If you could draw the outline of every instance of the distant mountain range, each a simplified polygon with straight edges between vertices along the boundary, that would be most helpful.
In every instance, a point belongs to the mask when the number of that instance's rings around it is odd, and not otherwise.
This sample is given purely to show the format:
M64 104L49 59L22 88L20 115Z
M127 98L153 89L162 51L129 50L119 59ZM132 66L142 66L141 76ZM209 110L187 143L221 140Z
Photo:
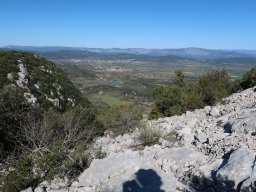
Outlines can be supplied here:
M124 49L116 48L96 48L74 47L70 47L48 46L43 47L37 46L20 46L10 45L12 46L7 46L0 48L6 50L17 50L30 51L40 53L56 52L63 51L83 52L83 51L107 55L118 54L133 54L138 55L161 56L175 56L188 58L193 59L215 59L225 58L248 57L256 57L256 50L215 50L199 48L193 48L171 49L156 49L134 48L128 48Z

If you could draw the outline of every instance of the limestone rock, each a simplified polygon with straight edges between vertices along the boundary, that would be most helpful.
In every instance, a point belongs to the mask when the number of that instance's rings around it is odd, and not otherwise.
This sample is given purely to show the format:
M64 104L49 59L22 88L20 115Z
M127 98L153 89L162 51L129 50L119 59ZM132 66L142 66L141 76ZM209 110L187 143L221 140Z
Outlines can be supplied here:
M22 192L33 192L32 188L30 187L26 189L21 191Z
M246 192L255 192L256 188L256 167L253 167L253 171L249 178L244 181L241 187L241 191Z
M223 165L219 169L217 172L217 178L218 182L220 182L228 188L231 189L235 188L236 189L241 188L241 186L246 187L248 186L243 186L243 182L247 180L251 177L255 176L256 175L251 174L253 173L256 159L256 152L252 150L250 150L246 148L241 148L239 149L238 149L232 153L227 161L224 158ZM255 180L256 180L256 177L255 178L251 178Z
M38 187L34 189L34 192L45 192L44 188L40 187Z
M250 134L254 136L256 136L256 111L248 111L247 113L241 114L241 115L237 117L231 125L231 132L242 133L246 134Z
M208 116L210 114L211 108L210 106L206 106L204 107L204 111Z
M214 117L219 117L220 116L220 112L218 108L217 107L213 107L210 112L210 115Z
M179 137L184 141L186 142L190 142L188 143L192 142L193 138L194 140L194 134L192 134L192 130L191 128L187 126L188 127L186 127L181 130L180 130L177 132Z
M79 186L101 187L101 190L106 191L128 191L128 187L132 189L132 191L136 191L136 189L142 188L146 191L158 191L162 190L169 191L174 191L178 188L186 189L187 191L191 191L188 187L180 183L173 175L167 174L153 163L154 159L147 158L140 156L138 152L134 152L130 151L130 152L115 154L101 160L94 160L89 168L78 178L79 182Z

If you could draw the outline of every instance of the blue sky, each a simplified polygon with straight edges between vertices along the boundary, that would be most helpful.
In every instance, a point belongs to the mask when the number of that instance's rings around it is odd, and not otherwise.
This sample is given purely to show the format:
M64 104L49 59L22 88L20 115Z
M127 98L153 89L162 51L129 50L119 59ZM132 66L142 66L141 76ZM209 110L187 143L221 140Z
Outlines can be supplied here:
M214 49L256 49L256 0L0 0L0 46L11 45L65 46L93 47L110 48L114 47L125 48L131 47L150 48L167 48L200 47Z

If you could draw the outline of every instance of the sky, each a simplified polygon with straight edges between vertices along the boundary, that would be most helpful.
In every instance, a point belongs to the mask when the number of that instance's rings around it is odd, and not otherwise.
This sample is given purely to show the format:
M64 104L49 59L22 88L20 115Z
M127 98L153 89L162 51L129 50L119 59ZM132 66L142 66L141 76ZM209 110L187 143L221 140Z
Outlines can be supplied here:
M212 49L256 49L256 0L0 0L0 46L12 45L35 46L65 46L99 48L174 48L197 47Z

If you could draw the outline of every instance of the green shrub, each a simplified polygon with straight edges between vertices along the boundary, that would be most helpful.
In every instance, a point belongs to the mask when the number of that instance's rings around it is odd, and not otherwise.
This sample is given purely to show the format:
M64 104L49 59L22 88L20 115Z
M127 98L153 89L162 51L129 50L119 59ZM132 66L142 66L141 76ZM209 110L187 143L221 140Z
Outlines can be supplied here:
M140 141L141 145L146 146L151 146L155 144L158 144L160 138L164 138L164 134L159 130L155 129L152 127L148 125L144 125L140 130L139 136L138 139Z
M10 171L6 177L5 176L4 181L3 192L18 192L23 189L25 189L29 187L35 187L39 180L39 177L33 175L32 172L33 162L31 157L27 156L26 157L22 157L18 160L13 161L11 165L12 166L15 168L14 170Z
M5 154L11 153L12 151L16 150L16 135L20 135L19 128L21 123L25 118L28 112L37 113L36 108L33 107L27 103L23 96L23 92L20 90L15 89L15 87L7 86L0 89L0 145L2 149L2 155Z
M152 95L154 103L154 106L149 116L151 119L156 118L168 116L179 115L189 110L194 110L198 108L201 108L206 105L212 105L220 101L224 97L229 95L236 89L233 84L228 75L227 71L223 70L212 70L205 75L201 76L198 81L193 84L190 84L184 81L185 76L183 75L181 71L176 71L176 76L174 82L174 84L167 87L161 86L158 87L154 90Z
M206 75L201 76L198 82L198 91L203 101L206 105L212 105L219 101L224 97L228 96L232 93L231 88L232 90L232 82L229 76L227 71L223 70L211 70L213 71L209 71Z
M201 108L206 104L203 101L203 100L198 92L198 88L197 85L190 85L186 90L186 94L184 100L184 104L186 107L186 111L188 110L192 111L191 110L199 109L197 108Z
M183 75L181 71L176 71L176 76L173 85L166 87L168 86L160 86L155 89L152 94L152 95L154 102L154 106L150 114L150 119L158 118L167 116L180 115L188 110L194 110L194 109L202 107L204 104L201 97L200 96L197 89L197 85L189 84L184 80L185 76Z
M101 120L104 125L104 126L108 132L110 132L115 136L130 132L136 128L139 124L139 123L142 118L142 112L140 108L133 105L115 105L111 107L110 107L102 112L101 116Z
M35 114L29 113L24 117L23 121L17 129L17 133L13 137L18 139L18 143L16 143L16 147L22 151L27 151L28 152L36 150L42 157L45 151L46 152L53 150L55 147L60 145L63 148L67 149L71 149L78 145L83 144L85 145L91 143L95 137L103 135L104 131L103 125L96 119L95 112L91 109L77 108L68 111L63 114L52 111L49 111L44 114Z
M179 87L184 87L186 84L185 77L184 73L180 70L176 70L175 73L176 77L175 75L174 84L177 85Z
M16 162L13 166L15 171L8 174L5 180L6 181L5 186L6 191L17 191L26 187L38 184L38 182L46 179L50 180L57 176L62 177L67 176L73 178L82 172L89 164L91 154L83 152L89 150L90 145L95 137L102 135L104 130L102 125L97 120L93 110L80 108L75 108L62 114L51 111L48 112L43 115L29 114L25 117L24 121L20 126L18 130L18 141L16 144L16 148L24 154L28 154L30 158L25 165ZM40 176L40 177L33 176L32 171L35 167L36 169ZM25 175L27 171L29 173L29 177ZM18 179L22 176L25 178ZM23 173L19 175L19 172Z
M234 93L242 90L241 81L242 80L234 80L232 85L231 92Z
M37 160L37 165L40 170L40 172L44 174L47 180L48 178L49 180L54 178L54 176L61 174L61 168L65 159L65 153L64 151L60 149L60 146L56 146L56 147L42 157Z
M184 99L186 97L184 89L174 85L173 86L167 87L159 87L156 89L154 91L152 95L153 95L154 103L154 109L152 110L156 111L149 117L151 118L157 114L160 114L160 116L170 116L182 114L185 110Z
M251 87L256 86L256 68L254 68L252 69L244 75L240 83L240 86L244 89L250 88Z

